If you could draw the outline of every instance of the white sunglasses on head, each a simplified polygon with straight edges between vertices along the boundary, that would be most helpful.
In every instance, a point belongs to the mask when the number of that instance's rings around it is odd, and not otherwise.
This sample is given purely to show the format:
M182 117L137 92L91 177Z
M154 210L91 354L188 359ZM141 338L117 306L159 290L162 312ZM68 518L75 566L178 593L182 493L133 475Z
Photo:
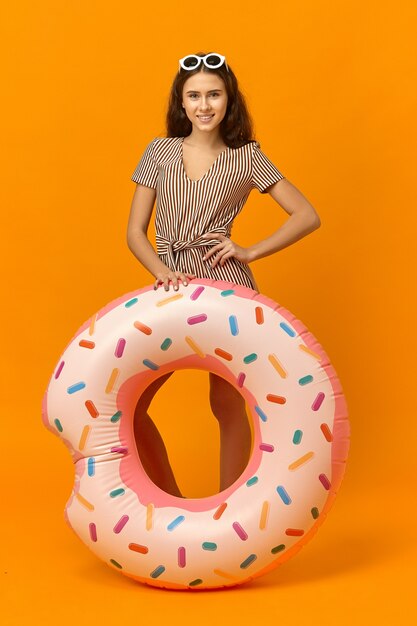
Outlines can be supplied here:
M217 53L211 53L204 56L198 56L193 54L187 55L179 60L180 69L181 67L185 70L192 70L198 68L202 61L206 67L210 69L216 69L225 63L228 72L228 68L225 56Z

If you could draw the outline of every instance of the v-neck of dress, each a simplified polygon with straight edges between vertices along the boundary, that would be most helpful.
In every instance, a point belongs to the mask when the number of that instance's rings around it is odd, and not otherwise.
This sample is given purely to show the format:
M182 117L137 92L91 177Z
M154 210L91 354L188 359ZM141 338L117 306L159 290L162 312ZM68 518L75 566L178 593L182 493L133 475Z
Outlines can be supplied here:
M183 157L183 144L185 137L180 138L180 161L184 176L187 180L193 183L197 183L201 181L209 174L220 158L224 154L229 150L228 146L221 152L217 156L207 171L203 175L203 176L198 179L193 179L189 178L185 169Z

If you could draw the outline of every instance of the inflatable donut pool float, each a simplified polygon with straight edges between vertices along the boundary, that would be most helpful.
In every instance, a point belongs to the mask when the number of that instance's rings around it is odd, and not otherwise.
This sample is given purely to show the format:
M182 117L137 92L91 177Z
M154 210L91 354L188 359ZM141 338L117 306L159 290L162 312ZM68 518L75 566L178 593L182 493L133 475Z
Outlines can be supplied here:
M64 441L72 455L75 467L75 486L65 508L65 520L83 542L110 567L144 584L173 589L200 589L233 586L265 574L298 552L313 536L331 508L345 472L350 433L346 402L338 377L322 347L304 325L282 306L252 289L226 282L200 278L179 285L178 292L147 286L112 301L81 326L60 357L42 401L42 418L45 426ZM139 398L151 382L167 372L186 368L213 371L238 388L248 405L253 429L253 449L248 465L237 481L219 493L204 498L186 499L167 494L151 481L141 463L133 433L134 411Z

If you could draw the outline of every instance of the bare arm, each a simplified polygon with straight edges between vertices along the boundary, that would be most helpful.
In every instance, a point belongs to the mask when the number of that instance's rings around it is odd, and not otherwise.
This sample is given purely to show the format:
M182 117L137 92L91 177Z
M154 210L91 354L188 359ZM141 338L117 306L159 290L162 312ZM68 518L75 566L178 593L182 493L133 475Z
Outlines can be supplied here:
M273 185L269 188L268 192L272 197L291 217L280 228L267 238L247 248L249 257L248 262L270 255L290 245L317 229L321 225L321 221L315 209L300 191L288 180L284 178Z

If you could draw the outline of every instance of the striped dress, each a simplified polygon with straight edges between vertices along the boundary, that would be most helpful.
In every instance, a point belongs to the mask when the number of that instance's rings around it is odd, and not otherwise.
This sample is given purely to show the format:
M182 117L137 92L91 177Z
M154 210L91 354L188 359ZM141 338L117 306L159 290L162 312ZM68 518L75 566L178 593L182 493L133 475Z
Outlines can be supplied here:
M212 268L213 256L204 261L202 258L211 247L220 243L217 239L207 240L200 238L203 234L211 232L221 233L230 239L234 219L241 211L252 189L256 188L263 194L274 183L285 177L262 151L258 142L252 141L239 148L226 148L217 157L210 167L200 179L195 180L188 178L184 167L182 145L185 137L156 137L147 146L130 180L157 190L155 223L157 251L158 256L171 270L190 273L200 277L229 281L259 291L250 266L230 256L222 266L218 263Z

